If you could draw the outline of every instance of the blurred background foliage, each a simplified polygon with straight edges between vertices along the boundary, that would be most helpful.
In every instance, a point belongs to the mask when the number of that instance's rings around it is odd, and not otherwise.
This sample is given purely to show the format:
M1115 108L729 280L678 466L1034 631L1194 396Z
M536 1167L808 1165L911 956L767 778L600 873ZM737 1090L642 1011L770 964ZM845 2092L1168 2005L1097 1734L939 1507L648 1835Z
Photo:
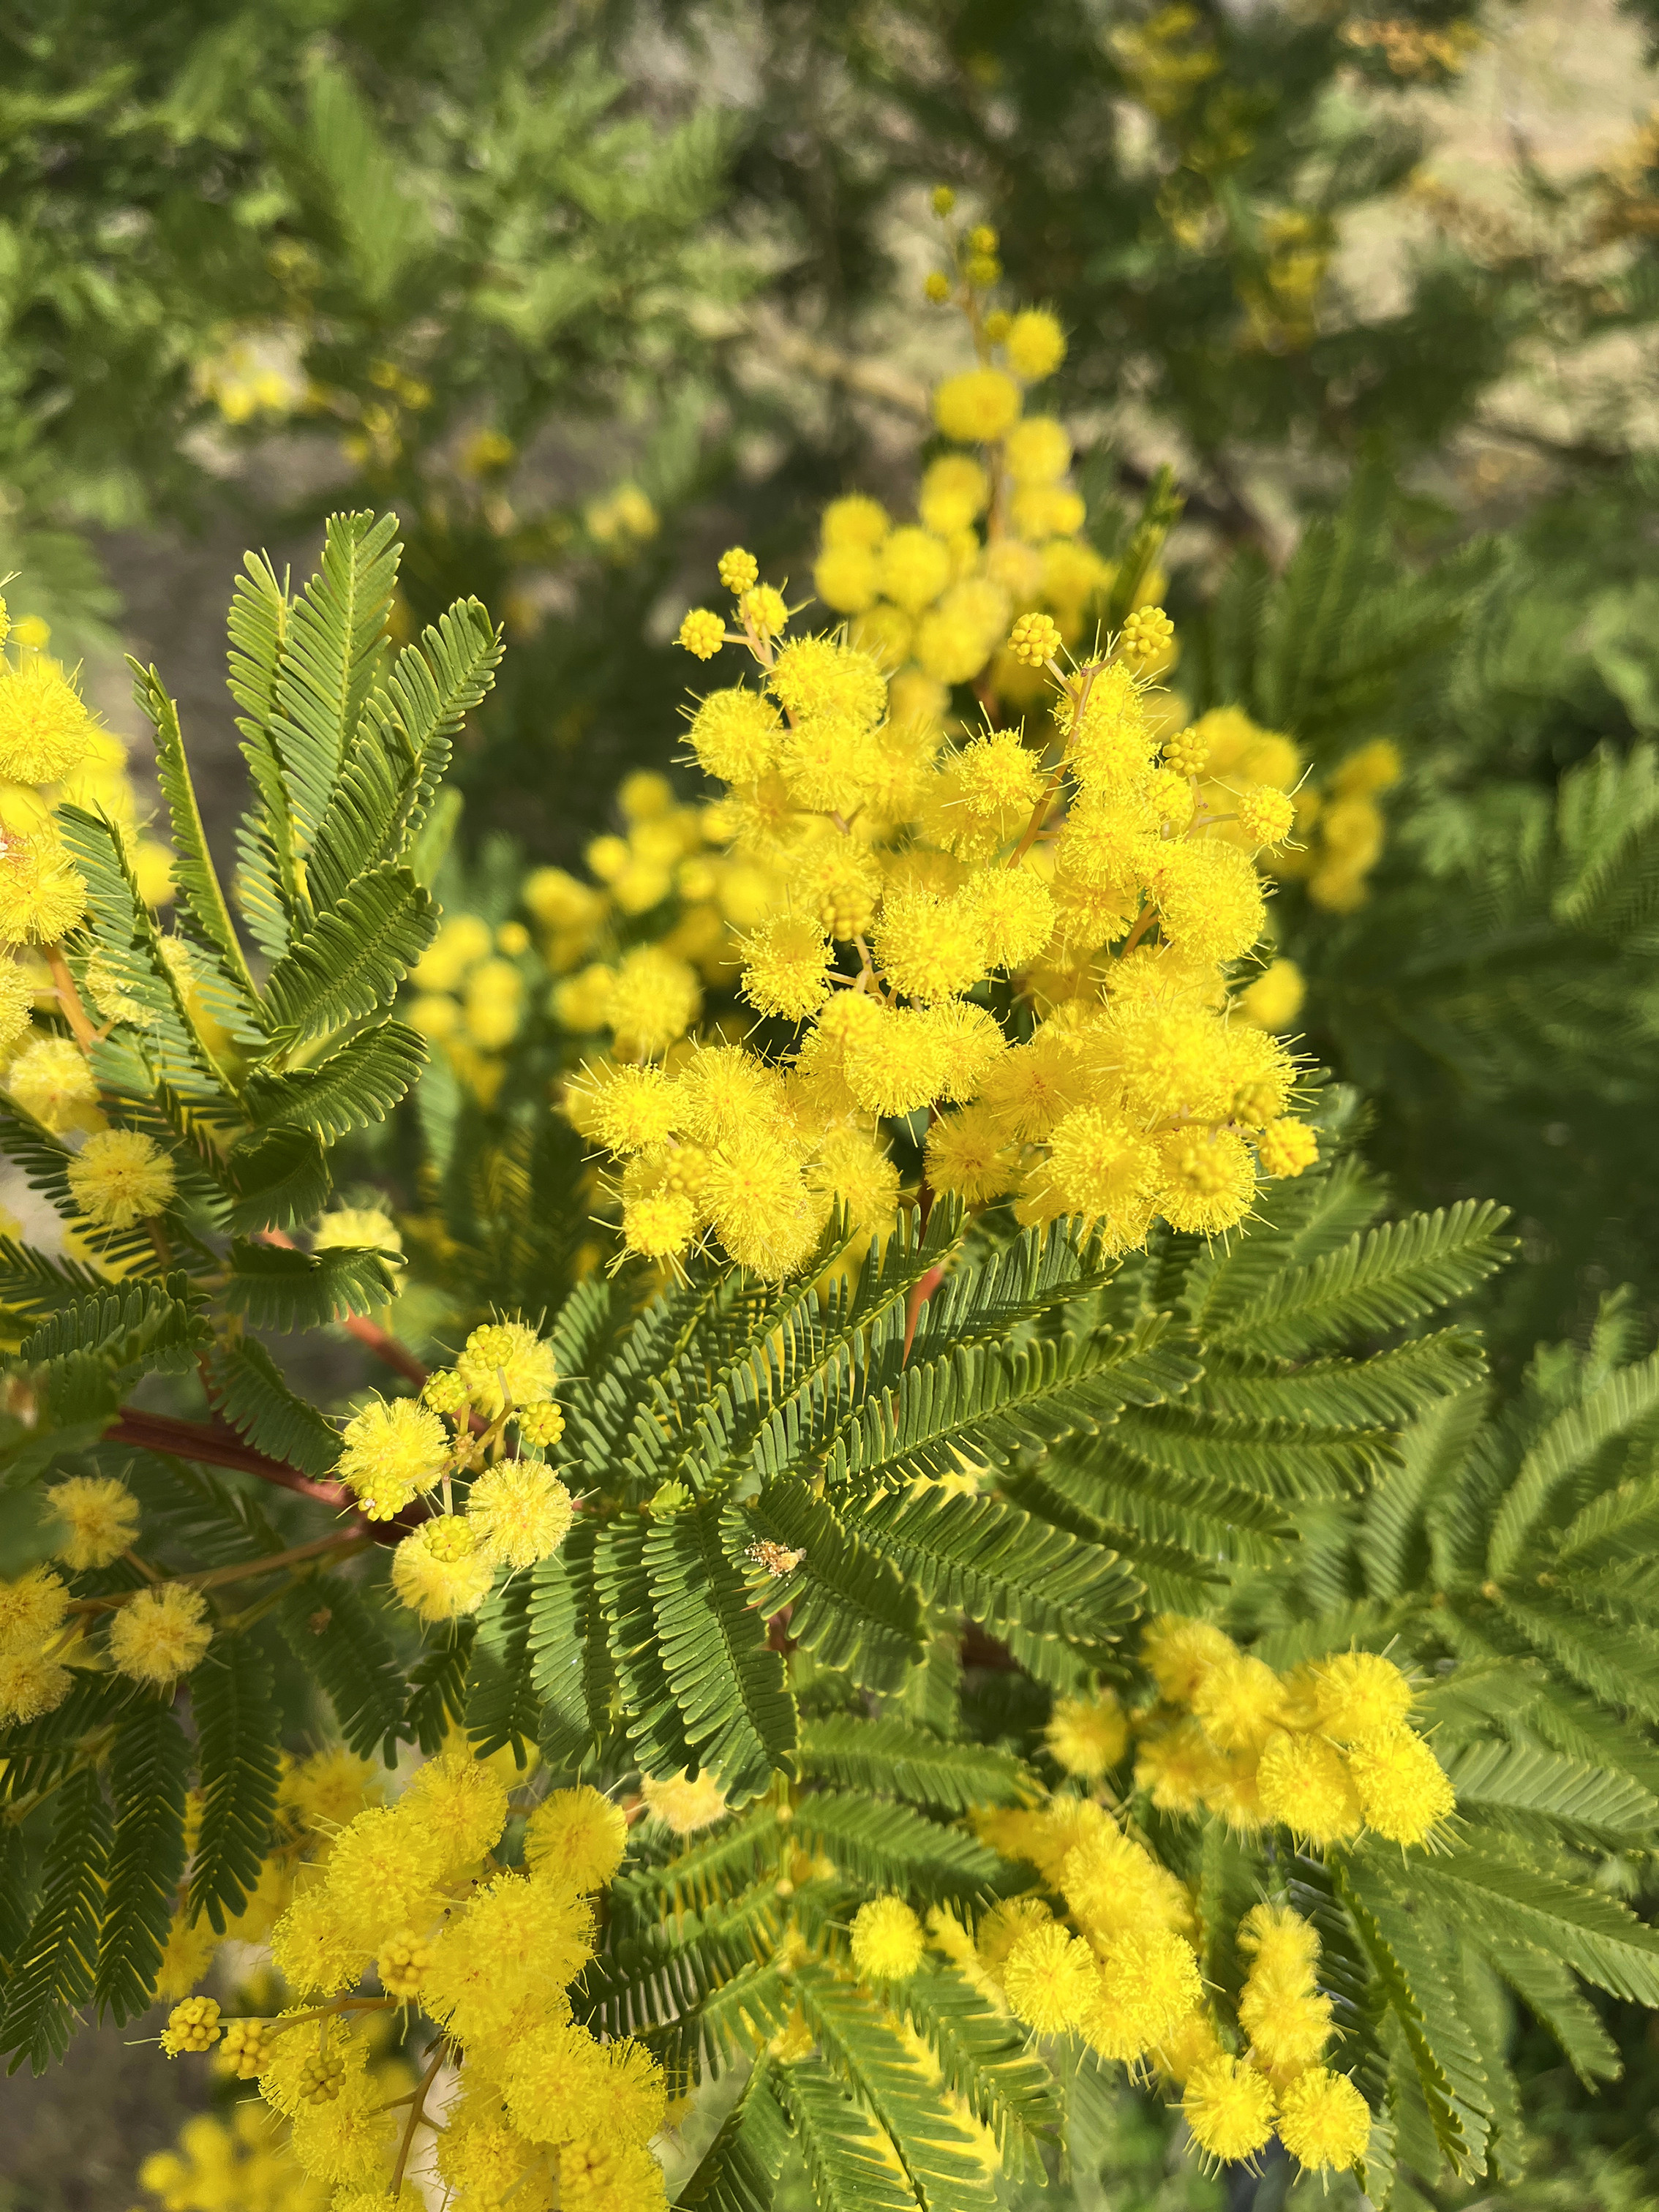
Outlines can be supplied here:
M237 801L220 618L240 546L301 547L337 506L395 507L404 523L408 624L475 592L508 628L504 679L464 751L448 895L498 929L519 911L526 868L581 865L629 770L671 769L684 798L698 788L678 758L689 664L669 641L724 545L750 545L769 577L809 574L821 507L857 488L903 509L930 447L915 393L969 358L961 326L922 298L938 245L927 196L941 181L999 234L1007 301L1053 307L1071 348L1043 401L1073 431L1097 550L1116 556L1165 463L1185 501L1162 556L1182 656L1169 680L1190 714L1232 706L1292 739L1316 779L1379 737L1401 756L1364 904L1334 913L1292 879L1273 902L1278 947L1304 970L1308 1048L1366 1097L1369 1149L1407 1206L1495 1194L1515 1206L1528 1264L1505 1271L1483 1314L1500 1372L1518 1373L1537 1339L1578 1331L1617 1283L1659 1304L1659 1174L1651 1133L1659 1042L1659 603L1654 562L1659 177L1658 7L1445 0L1224 6L1216 0L15 0L0 15L0 562L13 608L88 666L111 723L132 735L115 647L156 658L180 691L192 740L226 764L210 827L226 835ZM1537 2160L1508 2202L1615 2207L1645 2200L1650 2038L1628 2021L1624 2098L1589 2108L1567 2082L1540 2076ZM1167 2124L1151 2105L1100 2115L1101 2203L1220 2205L1227 2191L1171 2166ZM541 1010L513 1083L468 1109L504 1127L541 1121L559 1024ZM84 2201L49 2179L10 2184L18 2206Z

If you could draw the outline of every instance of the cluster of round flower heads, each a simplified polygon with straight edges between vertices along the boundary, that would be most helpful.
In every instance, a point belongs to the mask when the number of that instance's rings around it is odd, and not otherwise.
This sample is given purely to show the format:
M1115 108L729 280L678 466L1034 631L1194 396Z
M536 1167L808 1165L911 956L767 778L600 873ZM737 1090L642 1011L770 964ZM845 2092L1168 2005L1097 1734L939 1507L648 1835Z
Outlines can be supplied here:
M1303 1843L1320 1849L1353 1838L1364 1828L1401 1847L1427 1844L1455 1808L1453 1787L1430 1746L1409 1724L1414 1693L1407 1676L1380 1654L1343 1652L1279 1673L1241 1650L1212 1624L1162 1615L1148 1628L1142 1655L1158 1689L1158 1704L1136 1717L1135 1779L1160 1809L1178 1813L1216 1811L1242 1831L1282 1826Z
M1227 972L1250 955L1264 924L1261 884L1251 859L1198 803L1199 753L1160 750L1137 658L1169 625L1147 613L1101 658L1062 668L1057 626L1040 612L1015 623L1015 649L1042 665L1054 693L1060 736L1048 762L1015 730L990 730L951 748L927 725L895 720L881 661L844 635L785 638L787 609L766 603L750 557L733 551L722 564L759 682L711 691L692 717L690 742L703 769L726 783L732 850L764 864L787 885L786 901L744 942L741 996L793 1039L773 1056L719 1042L616 1056L587 1067L566 1096L570 1118L617 1160L624 1239L634 1252L672 1261L711 1230L730 1258L765 1275L786 1275L809 1256L836 1200L861 1232L886 1228L901 1194L884 1126L925 1114L927 1183L974 1206L1008 1199L1023 1224L1078 1217L1114 1249L1139 1245L1156 1217L1202 1234L1228 1231L1249 1213L1261 1176L1297 1175L1317 1156L1314 1133L1291 1114L1296 1063L1275 1037L1231 1012ZM1262 846L1289 835L1292 801L1282 788L1252 783L1232 794L1232 811Z
M347 1422L336 1471L368 1519L391 1520L434 1492L439 1502L396 1547L392 1559L392 1587L402 1601L428 1621L449 1621L477 1610L501 1570L519 1571L556 1553L572 1523L575 1501L542 1456L563 1432L563 1416L553 1396L557 1380L552 1347L523 1322L495 1322L473 1329L453 1367L430 1375L418 1398L374 1399ZM469 1485L461 1510L454 1508L453 1485L459 1480ZM509 1427L517 1449L506 1451Z
M271 1956L293 2001L276 2014L225 2020L213 1999L192 1996L174 2008L161 2039L169 2054L219 2049L236 2076L256 2081L265 2107L288 2123L292 2154L305 2173L332 2189L335 2212L386 2203L394 2181L469 2212L510 2203L544 2212L647 2212L665 2203L661 2172L647 2145L664 2123L666 2089L658 2063L632 2039L602 2041L574 2019L568 1989L594 1952L593 1893L613 1879L626 1846L626 1815L586 1786L550 1792L527 1819L521 1867L507 1867L498 1855L510 1803L493 1767L461 1747L420 1766L394 1805L359 1809L337 1831L319 1863L301 1863L291 1898L269 1929ZM374 2014L400 2009L406 2022L428 2022L425 2088L392 2105L373 2068Z
M162 1582L112 1597L77 1601L62 1577L44 1563L0 1585L0 1721L27 1720L57 1709L74 1688L76 1667L99 1664L99 1656L86 1640L88 1626L106 1622L105 1658L117 1671L153 1687L166 1688L200 1663L214 1633L206 1601L199 1591L183 1582ZM74 1574L106 1569L132 1547L141 1519L137 1502L118 1478L84 1476L67 1479L46 1491L46 1502L60 1533L54 1556Z
M998 1851L1036 1869L1042 1891L1003 1901L984 1915L973 1933L937 1910L929 1922L935 1940L981 1990L1039 2036L1073 2035L1104 2059L1156 2067L1186 2089L1182 2105L1194 2138L1205 2154L1229 2162L1260 2153L1275 2133L1304 2167L1346 2171L1364 2156L1370 2113L1350 2081L1320 2064L1331 2033L1331 2002L1316 1989L1317 1935L1282 1907L1259 1906L1245 1920L1237 1942L1254 1960L1237 2013L1243 2057L1229 2052L1205 1996L1193 1942L1198 1930L1188 1889L1093 1800L1056 1796L1045 1808L981 1811L974 1824ZM881 1938L896 1957L896 1946L884 1927ZM862 1912L853 1930L856 1958Z

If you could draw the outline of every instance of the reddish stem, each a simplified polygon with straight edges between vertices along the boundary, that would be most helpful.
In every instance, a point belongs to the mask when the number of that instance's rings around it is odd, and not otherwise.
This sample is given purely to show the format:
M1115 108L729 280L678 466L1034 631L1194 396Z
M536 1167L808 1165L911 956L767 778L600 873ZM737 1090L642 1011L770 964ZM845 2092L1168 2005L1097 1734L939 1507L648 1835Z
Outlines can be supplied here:
M198 1424L128 1406L120 1408L116 1422L106 1433L108 1440L253 1475L260 1479L337 1507L351 1505L352 1493L339 1481L317 1480L258 1450L222 1424Z

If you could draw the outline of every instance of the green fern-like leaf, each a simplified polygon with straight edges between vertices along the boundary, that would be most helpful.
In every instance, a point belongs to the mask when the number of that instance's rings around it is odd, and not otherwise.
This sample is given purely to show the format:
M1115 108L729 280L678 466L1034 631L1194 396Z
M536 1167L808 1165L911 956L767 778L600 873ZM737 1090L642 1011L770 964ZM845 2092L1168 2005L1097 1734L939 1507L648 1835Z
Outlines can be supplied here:
M531 1638L532 1584L520 1576L494 1592L479 1611L466 1683L465 1723L477 1756L483 1758L510 1744L519 1767L527 1765L527 1746L536 1741L539 1708L533 1689Z
M661 1520L653 1529L645 1545L642 1562L657 1620L661 1666L682 1717L684 1733L701 1761L718 1771L729 1798L737 1802L766 1788L774 1771L790 1771L796 1731L794 1709L786 1686L781 1656L765 1646L759 1617L750 1606L742 1577L728 1558L716 1509L703 1507Z
M37 2075L64 2055L76 2023L75 2008L93 1993L97 1960L99 1923L111 1842L111 1820L96 1770L88 1766L64 1782L58 1794L52 1833L46 1857L40 1901L5 1988L3 2013L0 2013L0 2052L12 2054L11 2072L26 2057Z
M405 1024L388 1020L362 1030L320 1062L277 1076L252 1075L248 1088L249 1111L260 1127L305 1129L325 1143L384 1121L413 1085L428 1060L425 1042Z
M137 2017L151 2002L185 1861L185 1801L191 1748L172 1708L150 1698L131 1712L116 1735L110 1771L115 1821L94 1989L100 2014L109 2011L120 2024Z
M304 1667L328 1695L344 1742L362 1758L380 1757L391 1765L403 1730L405 1695L404 1676L390 1640L374 1608L358 1589L339 1576L315 1575L289 1587L278 1610L283 1633Z
M279 1053L382 1011L433 935L435 921L429 896L403 866L380 866L353 882L335 905L292 939L267 980L265 997L272 1053Z
M342 1449L339 1431L288 1385L268 1351L254 1339L245 1338L215 1352L209 1363L216 1407L237 1431L259 1450L317 1479L331 1474Z
M792 2122L817 2212L917 2212L922 2200L895 2169L892 2147L878 2124L854 2103L833 2075L811 2059L778 2070L778 2093Z
M896 1717L842 1714L811 1720L802 1724L799 1758L802 1779L822 1779L840 1788L890 1796L937 1813L959 1815L978 1804L1035 1802L1040 1789L1035 1776L1011 1753L978 1743L946 1741Z
M324 1325L344 1316L370 1314L388 1304L398 1289L384 1254L346 1246L312 1253L238 1239L230 1249L230 1273L225 1292L228 1307L253 1326L286 1333Z
M772 2212L778 2179L791 2147L789 2127L771 2087L769 2063L763 2059L757 2063L738 2100L676 2197L676 2204L690 2212Z
M729 1542L743 1541L733 1563L748 1565L759 1584L757 1603L765 1612L775 1613L788 1606L790 1640L830 1667L846 1669L855 1681L878 1692L899 1688L921 1652L921 1607L915 1593L896 1567L865 1542L827 1502L815 1498L805 1482L775 1483L742 1516L728 1516L724 1528ZM795 1567L776 1575L753 1564L753 1543L758 1540L801 1555Z
M203 1797L201 1825L191 1873L187 1908L191 1925L205 1915L215 1933L221 1935L257 1883L271 1834L280 1767L279 1718L273 1702L271 1672L265 1659L242 1637L219 1639L191 1678Z

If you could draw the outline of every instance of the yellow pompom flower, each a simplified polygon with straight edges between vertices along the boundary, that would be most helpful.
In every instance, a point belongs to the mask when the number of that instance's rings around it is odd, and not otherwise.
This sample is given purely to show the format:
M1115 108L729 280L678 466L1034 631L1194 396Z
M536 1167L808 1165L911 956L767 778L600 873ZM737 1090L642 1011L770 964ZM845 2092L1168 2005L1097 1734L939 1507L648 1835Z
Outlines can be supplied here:
M478 1411L491 1419L504 1411L509 1401L515 1407L541 1403L551 1396L557 1380L553 1348L526 1324L514 1322L488 1323L471 1331L454 1366Z
M80 920L85 909L86 885L53 833L24 834L8 829L0 830L0 948L47 944L60 939Z
M860 1975L875 1981L901 1981L909 1978L921 1965L926 1948L925 1934L920 1919L903 1899L889 1894L863 1905L854 1917L851 1932L851 1951L854 1966Z
M884 596L913 616L933 604L945 590L951 577L951 556L945 542L925 529L906 526L892 532L884 544L880 556L880 584Z
M1311 2067L1287 2087L1280 2098L1276 2126L1286 2149L1305 2167L1315 2170L1348 2171L1363 2159L1369 2142L1371 2116L1364 2097L1347 2077Z
M1237 1009L1250 1024L1266 1031L1279 1031L1291 1028L1305 1000L1306 986L1297 963L1282 957L1275 959L1237 996Z
M949 454L934 460L924 473L918 495L918 512L927 529L946 539L971 525L989 503L991 487L988 471L976 461L966 454Z
M830 503L824 509L820 522L822 542L827 547L855 546L872 550L880 546L891 527L890 518L881 504L866 495L847 495Z
M933 394L933 416L941 433L959 445L1000 441L1019 417L1023 403L1018 386L1009 376L996 369L981 368L964 372L939 384Z
M1279 846L1289 836L1295 822L1295 804L1289 794L1269 785L1249 786L1237 795L1236 810L1239 829L1248 843L1255 848Z
M1243 957L1255 944L1264 927L1265 909L1260 879L1247 854L1236 847L1218 842L1186 840L1167 843L1160 853L1156 874L1155 892L1166 936L1190 957L1206 962L1226 962Z
M520 1441L524 1445L545 1449L556 1443L563 1434L565 1422L562 1410L553 1401L544 1401L532 1406L514 1409L514 1421Z
M1206 1674L1217 1665L1238 1655L1237 1647L1225 1633L1208 1622L1178 1615L1165 1614L1154 1618L1143 1635L1141 1656L1164 1698L1171 1704L1189 1705Z
M880 564L875 550L864 544L825 545L814 564L813 579L816 593L825 605L838 612L854 615L865 613L875 604L880 591Z
M1097 1780L1123 1759L1128 1745L1127 1722L1117 1698L1109 1690L1103 1690L1091 1698L1062 1698L1056 1700L1044 1731L1045 1741L1052 1756L1066 1772L1091 1782Z
M1053 2035L1077 2027L1096 1996L1098 1977L1094 1957L1089 1947L1056 1922L1048 1921L1019 1937L1009 1949L1002 1968L1003 1991L1015 2016L1038 2035Z
M82 1213L100 1228L124 1229L163 1211L171 1202L177 1188L172 1161L148 1134L124 1129L109 1129L92 1133L66 1170L71 1192Z
M203 1595L184 1583L172 1583L137 1593L114 1613L108 1631L111 1662L118 1671L141 1681L164 1686L194 1668L204 1656L214 1634Z
M702 1011L702 995L696 969L660 946L645 944L629 951L620 963L611 988L606 1018L613 1030L617 1054L630 1057L657 1058L689 1030Z
M1027 309L1014 315L1004 338L1005 357L1014 374L1028 382L1042 380L1057 370L1066 358L1066 341L1058 319L1046 310Z
M989 966L972 899L941 898L920 886L894 890L884 898L874 931L874 958L890 988L907 997L929 1006L967 994L986 974Z
M799 718L836 716L867 727L879 720L886 707L888 684L878 664L870 653L830 639L810 637L796 641L781 650L767 677L767 688L790 714Z
M1382 1838L1402 1845L1420 1845L1427 1842L1436 1827L1455 1810L1454 1787L1429 1744L1409 1729L1356 1743L1349 1752L1349 1764L1365 1824Z
M449 1434L438 1415L412 1399L377 1400L355 1415L343 1430L343 1450L335 1472L351 1489L365 1515L371 1519L389 1520L441 1478L450 1455Z
M1273 1728L1284 1719L1286 1699L1283 1686L1273 1669L1253 1657L1239 1655L1228 1656L1207 1670L1191 1698L1192 1711L1212 1740L1224 1751L1258 1751Z
M219 2023L221 2008L216 1999L192 1996L173 2008L160 2039L161 2046L170 2058L185 2052L199 2053L209 2050L219 2039L222 2032Z
M1102 1947L1100 1978L1081 2027L1091 2046L1103 2057L1128 2063L1165 2041L1200 2002L1202 1987L1195 1956L1188 1942L1169 1930L1156 1927L1116 1936Z
M0 1721L27 1721L55 1710L64 1701L75 1682L74 1674L37 1650L18 1649L0 1651Z
M98 1097L97 1085L86 1057L70 1038L44 1036L27 1044L8 1072L7 1085L15 1100L47 1127L58 1133L73 1127L89 1127L95 1119Z
M426 1522L399 1542L392 1553L392 1584L401 1602L427 1621L446 1621L476 1612L492 1586L495 1571L493 1561L477 1548L473 1532L461 1516L440 1516Z
M108 1566L134 1543L140 1521L140 1506L125 1483L115 1478L70 1477L46 1489L44 1499L52 1515L66 1528L67 1534L54 1553L76 1572Z
M1060 1214L1081 1216L1087 1223L1118 1224L1144 1228L1144 1214L1158 1168L1154 1146L1112 1109L1082 1105L1066 1114L1051 1130L1048 1161L1041 1173L1054 1206Z
M0 1653L37 1650L59 1632L67 1610L70 1595L61 1578L48 1568L37 1565L14 1579L0 1582Z
M830 941L817 921L786 913L768 921L748 939L741 986L744 995L760 1012L796 1023L817 1011L830 994L834 954Z
M1062 642L1060 629L1050 616L1041 612L1030 612L1018 617L1009 635L1009 649L1018 662L1033 668L1042 667L1059 654Z
M497 1844L508 1817L507 1792L489 1761L477 1759L465 1746L443 1752L418 1767L394 1808L402 1820L424 1832L437 1850L439 1875L447 1877L472 1865Z
M552 1791L530 1817L524 1839L525 1858L532 1873L544 1874L584 1894L597 1890L611 1882L625 1853L629 1826L623 1808L590 1785Z
M641 1791L649 1814L682 1838L711 1826L725 1816L727 1808L726 1795L714 1774L706 1769L693 1779L684 1771L665 1778L642 1777Z
M700 659L711 659L725 643L726 626L724 618L710 611L700 608L690 611L684 618L678 629L677 641L682 647Z
M740 596L756 584L759 573L758 563L754 556L743 548L732 548L721 556L717 565L720 581L734 596Z
M0 777L33 787L61 781L82 764L90 749L93 726L88 710L72 683L57 661L31 653L16 667L0 665Z
M1214 1235L1237 1225L1249 1212L1255 1191L1255 1166L1249 1148L1234 1132L1218 1129L1202 1135L1176 1134L1161 1146L1164 1166L1157 1206L1172 1228L1193 1233Z
M1415 1696L1408 1678L1386 1657L1372 1652L1354 1650L1332 1656L1312 1668L1310 1680L1317 1725L1326 1734L1343 1744L1394 1735L1406 1727Z
M988 968L1012 972L1024 969L1040 957L1054 934L1058 913L1052 895L1038 878L1023 867L985 870L970 880L967 891L978 927L981 955Z
M465 1515L480 1553L494 1565L522 1570L555 1554L568 1531L576 1510L569 1492L544 1463L529 1460L506 1461L480 1474L471 1485Z
M1263 1813L1269 1820L1287 1827L1296 1835L1321 1848L1358 1833L1362 1819L1358 1798L1347 1762L1340 1749L1322 1737L1278 1729L1270 1736L1260 1759L1257 1778Z
M29 1030L35 987L20 963L0 959L0 1053L7 1050Z
M1013 482L1022 485L1048 485L1062 477L1071 465L1073 453L1071 436L1060 422L1049 416L1030 416L1017 423L1009 433L1004 445L1004 462Z
M1273 2134L1275 2101L1271 2084L1261 2075L1236 2058L1223 2055L1196 2069L1188 2077L1182 2099L1182 2111L1197 2147L1210 2156L1228 2164L1247 2159L1263 2148Z
M1016 1156L998 1115L981 1105L957 1113L940 1115L930 1127L925 1142L927 1182L937 1194L959 1196L969 1206L983 1206L1005 1194L1012 1186L1018 1170Z

